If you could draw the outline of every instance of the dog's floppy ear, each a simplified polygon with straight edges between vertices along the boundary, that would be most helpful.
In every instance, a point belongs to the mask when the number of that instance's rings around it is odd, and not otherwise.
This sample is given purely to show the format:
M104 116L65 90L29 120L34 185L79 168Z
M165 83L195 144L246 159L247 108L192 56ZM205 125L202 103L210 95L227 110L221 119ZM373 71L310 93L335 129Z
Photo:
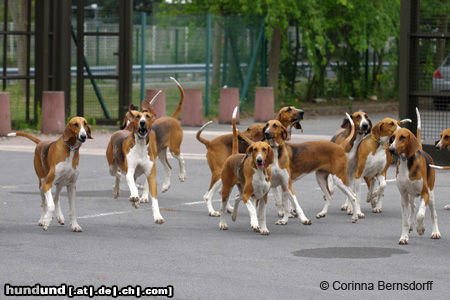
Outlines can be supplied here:
M381 135L382 124L383 125L381 122L377 124L372 128L372 134L376 137L380 137Z
M281 126L281 136L284 142L285 141L286 141L288 137L288 132L286 128L282 125Z
M267 147L268 151L265 163L265 167L267 167L273 163L274 161L274 152L272 148L272 147L268 146L270 147Z
M124 119L121 125L120 124L120 129L122 130L126 128L128 120L127 115L124 117Z
M70 125L71 124L68 124L65 129L63 133L63 141L68 142L71 138L75 137L74 133Z
M341 123L341 128L348 129L350 130L351 129L351 125L349 120L346 116L343 120L342 125Z
M441 141L439 140L441 139L435 141L435 146Z
M373 129L372 128L372 120L371 122L370 118L366 117L368 118L366 118L369 123L369 130Z
M85 129L88 137L88 139L93 139L92 135L91 134L91 127L88 125L87 124Z
M246 155L248 156L253 150L253 144L249 145L249 146L246 151Z
M416 137L412 134L409 134L408 137L408 142L406 147L406 151L405 155L408 157L410 157L414 155L420 148L420 146L418 142Z
M268 123L266 123L262 130L262 135L263 139L261 140L265 140L265 132L268 126Z

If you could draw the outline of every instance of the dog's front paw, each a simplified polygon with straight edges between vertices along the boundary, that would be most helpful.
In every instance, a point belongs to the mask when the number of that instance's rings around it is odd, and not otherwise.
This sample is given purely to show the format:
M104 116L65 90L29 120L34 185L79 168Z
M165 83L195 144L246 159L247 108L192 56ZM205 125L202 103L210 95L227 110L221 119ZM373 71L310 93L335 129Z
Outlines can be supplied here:
M139 200L140 203L148 203L149 201L148 197L141 197Z
M358 218L361 219L365 218L365 217L364 213L360 212L359 214L358 212Z
M441 234L438 232L434 232L433 234L432 232L431 239L440 239L441 238Z
M65 220L63 216L59 216L58 215L57 220L60 225L64 225L65 224Z
M179 176L179 180L180 182L184 182L186 178L186 173L180 173Z
M351 208L347 208L347 215L353 215L353 210Z
M311 225L312 224L311 220L307 219L301 221L303 225Z
M381 213L382 212L382 208L375 208L377 207L373 208L372 212L375 213Z
M163 193L169 190L170 186L170 184L163 184L161 190L162 194Z
M138 196L130 196L129 199L130 203L131 201L132 206L136 208L136 209L139 208L139 202L140 200Z
M219 229L222 230L228 230L228 228L227 224L224 223L220 223L219 225Z
M356 216L357 217L352 217L351 220L352 223L356 223L358 221L358 217Z
M423 235L425 231L425 227L421 224L422 225L418 225L416 228L417 232L419 235Z
M161 216L159 217L155 217L154 220L156 224L163 224L165 221L163 217Z
M73 232L82 232L82 227L77 224L73 224L71 227Z
M216 211L211 211L210 213L209 211L209 216L214 217L219 217L220 215L220 213Z
M408 238L406 235L405 237L401 237L399 241L399 244L402 245L407 245L408 243Z
M349 206L345 204L341 206L341 211L347 211L348 207Z
M317 214L316 217L318 219L326 217L326 213L321 212Z
M279 225L286 225L287 223L288 222L282 219L280 219L274 224Z
M269 235L270 233L270 232L267 228L265 229L261 229L260 231L261 235Z
M251 223L251 227L254 232L260 232L260 229L258 225L253 223L252 225Z
M112 193L113 197L113 199L117 199L118 198L120 193L120 189L119 188L115 189L117 188L114 188Z

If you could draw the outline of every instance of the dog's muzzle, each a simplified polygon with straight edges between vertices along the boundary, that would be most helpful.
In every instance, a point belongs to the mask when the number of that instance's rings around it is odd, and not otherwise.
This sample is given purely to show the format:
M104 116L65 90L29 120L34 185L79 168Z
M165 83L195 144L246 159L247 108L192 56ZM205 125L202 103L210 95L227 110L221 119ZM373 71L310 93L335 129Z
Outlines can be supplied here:
M270 132L264 132L264 136L266 140L268 140L272 139L272 134L271 136Z
M87 137L87 135L83 133L84 134L80 134L78 140L82 143L84 143L86 141Z
M304 112L303 110L299 109L297 109L298 117L299 122L301 120L303 120Z
M391 146L390 145L389 149L388 149L391 154L395 155L396 154L396 150L395 147Z
M256 164L258 168L262 168L264 167L263 160L261 157L257 157L256 160Z
M361 124L361 128L360 126L362 132L366 134L367 133L369 132L369 124L365 123Z
M139 122L139 126L138 133L141 138L145 136L147 133L146 122L142 120Z

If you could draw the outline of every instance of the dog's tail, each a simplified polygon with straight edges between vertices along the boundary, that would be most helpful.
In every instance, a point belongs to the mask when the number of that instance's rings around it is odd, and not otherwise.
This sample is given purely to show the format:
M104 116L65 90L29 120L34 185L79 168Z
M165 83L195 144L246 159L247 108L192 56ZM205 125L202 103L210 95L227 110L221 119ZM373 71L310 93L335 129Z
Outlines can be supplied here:
M450 170L450 166L439 166L431 164L429 166L436 169L443 170Z
M421 132L421 120L420 113L417 107L416 106L417 123L417 132L416 137L421 149L422 149Z
M200 136L202 132L206 127L212 123L213 123L213 121L209 121L206 123L197 131L196 136L197 140L203 144L204 144L208 149L210 145L210 141L205 139Z
M181 85L175 78L171 77L170 77L175 83L177 86L180 92L180 99L179 103L174 112L172 115L173 118L178 119L179 115L181 111L184 100L184 95L185 97L184 91Z
M14 132L12 133L8 133L7 136L9 137L20 136L25 137L29 139L37 144L40 142L40 139L37 138L29 134L21 132Z
M351 117L348 113L346 113L346 117L347 117L349 121L351 126L350 131L350 133L341 145L343 145L342 146L346 152L349 152L351 148L351 140L355 132L355 126L353 121Z
M237 105L233 111L232 116L233 140L232 145L232 153L233 155L238 153L238 141L236 125L236 119L238 107Z

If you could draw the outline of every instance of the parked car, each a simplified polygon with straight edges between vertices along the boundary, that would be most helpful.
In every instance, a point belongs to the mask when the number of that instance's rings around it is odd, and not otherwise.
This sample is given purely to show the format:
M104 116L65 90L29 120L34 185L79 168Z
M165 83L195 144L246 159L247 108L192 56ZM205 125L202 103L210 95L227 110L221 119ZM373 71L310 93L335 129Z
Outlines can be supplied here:
M441 65L437 68L433 74L432 84L432 88L433 92L444 93L450 93L450 54L444 60ZM450 98L446 98L436 97L434 100L435 109L440 110L446 110L448 105L450 101Z

